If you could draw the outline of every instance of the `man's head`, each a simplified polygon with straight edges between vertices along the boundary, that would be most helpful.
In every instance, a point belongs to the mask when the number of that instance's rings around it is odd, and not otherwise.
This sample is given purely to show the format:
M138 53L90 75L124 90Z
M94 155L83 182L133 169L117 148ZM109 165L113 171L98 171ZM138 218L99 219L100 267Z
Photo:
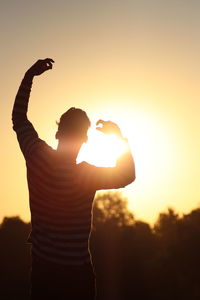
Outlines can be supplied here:
M58 130L56 134L56 139L57 139L61 142L69 141L77 143L81 145L85 142L87 141L87 132L91 124L89 119L85 111L81 110L82 109L72 107L67 111L60 117L60 121L56 124L58 125Z

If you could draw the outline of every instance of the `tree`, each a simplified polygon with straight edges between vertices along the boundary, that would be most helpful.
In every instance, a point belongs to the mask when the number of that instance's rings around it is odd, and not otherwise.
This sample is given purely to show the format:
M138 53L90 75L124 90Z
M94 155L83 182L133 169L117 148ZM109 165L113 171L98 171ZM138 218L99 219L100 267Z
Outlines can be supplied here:
M95 268L97 273L98 293L98 299L102 300L113 299L118 300L139 298L148 298L148 293L147 288L145 291L145 266L147 265L145 257L149 258L152 253L152 238L153 234L149 225L143 222L135 221L133 213L128 210L128 201L120 192L109 192L102 194L98 194L95 200L94 209L94 214L93 218L94 222L93 231L91 238L91 246Z
M30 257L30 247L26 243L27 238L30 231L30 224L25 223L18 217L5 217L0 227L0 264L1 268L0 279L1 284L0 295L0 299L10 300L11 299L19 299L23 300L28 299L29 289L29 279Z
M125 226L134 224L134 218L133 213L128 210L128 199L123 196L120 192L108 192L104 193L100 193L96 195L93 212L94 216L94 225L97 223L106 223L107 226L109 224L108 223L119 226Z

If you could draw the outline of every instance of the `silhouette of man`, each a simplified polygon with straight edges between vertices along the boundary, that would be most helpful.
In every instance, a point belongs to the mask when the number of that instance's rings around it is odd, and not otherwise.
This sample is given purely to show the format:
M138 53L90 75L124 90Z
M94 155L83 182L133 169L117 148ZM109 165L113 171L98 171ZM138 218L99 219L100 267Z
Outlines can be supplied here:
M96 167L85 162L76 165L77 155L83 143L87 141L87 133L90 123L86 113L80 109L71 108L61 116L56 135L58 142L57 150L54 150L38 137L37 133L27 116L28 104L33 78L52 68L54 61L48 58L43 60L38 60L25 74L17 93L12 113L13 128L16 132L18 141L26 162L32 229L28 240L32 243L31 252L32 259L31 280L31 299L71 299L95 299L95 278L88 245L91 228L92 205L96 190L121 188L131 183L135 178L135 170L132 156L129 150L119 158L115 167ZM104 133L113 133L117 135L127 144L127 140L122 137L119 127L114 122L99 120L97 124L103 126L96 128Z

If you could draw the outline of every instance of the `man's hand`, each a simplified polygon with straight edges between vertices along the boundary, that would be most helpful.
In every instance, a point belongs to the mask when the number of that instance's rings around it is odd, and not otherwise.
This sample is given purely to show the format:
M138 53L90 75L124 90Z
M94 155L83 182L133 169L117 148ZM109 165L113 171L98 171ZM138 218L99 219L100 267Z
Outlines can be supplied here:
M31 67L26 73L26 75L30 76L31 77L37 76L40 75L46 71L50 69L52 69L53 64L54 62L54 60L49 58L47 58L42 60L42 59L39 60L33 65Z
M98 126L98 125L102 125L101 127L97 127L95 128L99 131L105 134L114 134L121 138L123 138L121 131L117 124L113 123L115 122L107 121L100 120L95 124Z

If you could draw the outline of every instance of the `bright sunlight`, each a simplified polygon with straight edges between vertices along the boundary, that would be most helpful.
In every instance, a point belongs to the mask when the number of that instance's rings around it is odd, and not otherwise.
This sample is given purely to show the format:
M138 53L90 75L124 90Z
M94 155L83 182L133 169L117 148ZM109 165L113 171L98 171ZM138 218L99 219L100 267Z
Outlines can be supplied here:
M82 146L80 153L77 160L78 162L82 161L86 161L91 164L98 166L108 167L112 167L115 166L115 163L118 157L125 151L126 151L126 145L121 139L114 135L107 135L102 133L98 131L94 128L90 128L88 132L88 142Z

